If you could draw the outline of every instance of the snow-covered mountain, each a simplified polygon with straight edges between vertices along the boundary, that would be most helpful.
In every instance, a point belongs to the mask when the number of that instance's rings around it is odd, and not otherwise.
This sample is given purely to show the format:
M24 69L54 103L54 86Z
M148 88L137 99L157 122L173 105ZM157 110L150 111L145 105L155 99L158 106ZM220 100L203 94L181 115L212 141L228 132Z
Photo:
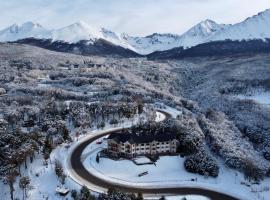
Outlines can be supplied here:
M231 39L232 40L242 40L257 39L261 39L270 38L270 9L268 9L263 12L258 13L258 14L248 18L242 22L232 25L228 28L215 34L210 40L212 41L219 40Z
M194 26L182 35L170 34L161 34L155 33L151 35L144 37L131 37L127 35L123 35L122 38L127 41L130 45L134 47L138 53L145 54L151 53L157 51L162 51L170 49L181 46L186 47L194 46L198 44L202 43L206 41L218 31L223 30L230 25L218 24L211 20L205 20Z
M228 24L218 24L213 21L208 19L199 23L181 35L165 34L155 34L145 37L134 37L128 38L128 42L140 53L147 54L156 51L162 51L171 49L175 47L182 47L186 48L198 45L204 43L214 41L224 40L228 39L235 40L240 40L261 39L270 38L270 9L268 9L262 12L261 12L254 16L248 18L242 22L232 25Z
M63 41L71 43L75 43L80 41L83 40L87 40L90 42L88 43L93 43L99 39L103 39L112 43L119 46L135 51L135 49L131 46L124 40L121 39L120 35L107 29L103 28L97 28L89 26L87 23L81 21L73 24L66 27L51 31L51 35L50 38L54 41Z
M203 21L198 24L194 26L182 35L181 36L180 41L181 39L181 45L179 46L188 47L189 47L197 45L209 41L211 37L215 36L214 35L227 29L231 26L229 25L221 24L217 24L217 23L211 20L207 19L208 20Z
M69 43L76 43L82 40L85 40L92 44L96 41L102 39L107 41L113 44L136 52L142 54L148 54L157 51L162 51L171 49L177 47L182 47L186 48L198 45L199 44L213 41L229 39L234 40L241 40L270 38L270 9L258 14L243 21L243 22L232 25L219 24L209 19L199 23L181 35L173 34L161 34L155 33L145 37L134 37L127 34L119 34L104 28L99 28L93 27L83 22L79 22L59 29L50 30L46 29L40 25L32 22L27 22L21 25L15 24L1 31L0 32L0 42L11 41L15 41L21 39L33 37L39 39L50 39L53 41L63 41Z
M50 37L50 31L47 30L39 24L31 22L27 22L21 25L15 24L14 24L7 28L4 28L6 29L0 31L0 40L1 42L10 41L16 41L16 40L25 38L29 37L42 38L46 38Z
M62 28L58 29L50 30L46 29L39 24L31 22L27 22L21 25L15 24L1 31L0 32L0 42L12 41L16 41L20 39L31 38L31 37L39 39L52 39L52 41L62 41L70 43L74 43L78 42L82 40L87 40L92 43L99 39L103 39L108 41L116 45L124 47L135 51L132 46L129 45L126 41L121 39L120 35L108 30L104 28L98 28L89 26L86 22L78 22Z
M60 41L58 40L65 41L71 43L75 43L81 40L88 40L92 43L95 39L100 38L102 37L102 33L98 29L94 28L83 22L78 22L62 28L55 30L53 30L52 29L50 38L54 41Z
M180 37L179 35L171 34L162 34L154 33L154 34L144 37L133 37L126 34L121 34L121 39L125 41L133 47L136 51L137 52L141 54L147 54L151 53L155 51L161 51L170 49L179 46L181 46L180 41Z

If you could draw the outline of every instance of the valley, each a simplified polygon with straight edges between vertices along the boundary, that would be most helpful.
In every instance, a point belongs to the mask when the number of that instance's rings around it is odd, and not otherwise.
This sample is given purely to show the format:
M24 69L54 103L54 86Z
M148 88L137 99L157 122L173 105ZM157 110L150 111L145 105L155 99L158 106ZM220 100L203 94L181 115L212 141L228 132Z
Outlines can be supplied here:
M154 61L143 58L117 58L110 56L84 56L50 51L36 47L19 44L0 44L1 57L1 131L1 164L1 173L4 178L11 173L6 166L15 166L16 169L20 168L23 175L32 177L34 182L39 181L27 171L33 165L31 160L37 158L39 169L44 170L57 182L57 178L53 173L55 163L60 159L66 175L65 183L70 189L80 187L73 183L66 170L66 158L63 153L66 145L74 145L79 138L87 135L88 131L97 131L109 126L118 126L127 123L131 118L140 116L140 120L153 121L155 107L161 108L166 105L175 119L165 123L163 127L176 127L183 157L169 162L182 172L203 181L205 176L184 171L184 160L198 158L195 156L201 156L217 165L220 172L217 178L208 178L210 185L222 180L223 173L233 181L233 174L238 173L237 184L255 198L262 199L270 194L266 184L269 180L268 174L270 169L269 154L269 107L247 98L235 98L251 94L251 91L257 91L257 95L263 95L269 93L268 67L270 56L266 54L256 54L252 56L212 57L199 57L192 59ZM30 189L28 195L36 198L40 194L46 197L44 190L48 189L52 192L52 188L43 188L43 192L34 187ZM17 155L24 155L27 165L21 167ZM4 195L8 198L9 194L7 185L2 185ZM145 109L142 114L138 116L137 110L142 103ZM248 174L247 169L252 166L257 171L253 174ZM14 182L16 189L15 196L19 194L18 180ZM45 145L50 140L51 148ZM179 162L179 167L175 166L175 162ZM191 148L188 153L185 148ZM197 150L203 154L197 155ZM166 158L161 157L159 162ZM11 133L17 131L15 135Z
M237 1L216 4L212 1L181 1L181 5L176 0L164 1L137 1L134 5L122 0L106 2L89 0L51 3L38 1L14 7L11 2L0 3L0 9L3 14L0 23L7 28L0 29L0 199L7 200L225 200L270 200L270 28L270 9L258 12L260 1L255 4ZM39 4L34 7L27 8L29 4ZM191 4L187 10L181 6ZM17 18L9 17L16 12ZM242 8L236 11L236 4ZM36 23L36 19L46 26ZM19 23L12 24L16 18Z

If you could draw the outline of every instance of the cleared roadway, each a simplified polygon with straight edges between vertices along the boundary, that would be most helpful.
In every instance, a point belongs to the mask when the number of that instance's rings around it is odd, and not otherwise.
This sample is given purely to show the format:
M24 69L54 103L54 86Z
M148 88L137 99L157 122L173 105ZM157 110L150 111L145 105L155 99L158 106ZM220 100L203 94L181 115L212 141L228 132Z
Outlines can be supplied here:
M90 189L99 192L105 192L109 188L117 188L123 191L128 192L136 193L140 192L148 196L167 195L165 194L172 195L201 195L209 198L213 200L241 200L228 194L227 194L206 188L198 187L195 186L189 187L182 186L169 188L160 186L157 188L148 188L136 187L122 184L118 183L114 183L99 178L87 170L84 166L81 160L81 156L84 150L89 144L102 137L112 133L116 131L121 130L121 128L114 128L114 129L102 131L94 135L89 136L79 143L72 151L68 159L69 175L77 182L81 185L85 185ZM169 116L167 113L163 113L168 117Z

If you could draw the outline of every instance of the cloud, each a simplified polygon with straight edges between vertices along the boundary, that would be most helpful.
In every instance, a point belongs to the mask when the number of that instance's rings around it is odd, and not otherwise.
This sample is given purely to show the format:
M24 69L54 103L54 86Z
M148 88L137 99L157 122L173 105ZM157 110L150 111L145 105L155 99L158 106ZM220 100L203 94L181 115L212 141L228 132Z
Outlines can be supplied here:
M11 0L0 2L0 11L1 15L0 22L0 27L8 26L13 23L22 23L26 21L31 21L38 22L48 28L58 28L81 20L86 22L93 26L102 26L118 32L126 32L133 35L146 35L155 32L163 32L182 33L192 26L201 21L208 18L216 21L220 23L234 23L242 21L247 17L253 15L270 7L270 1L268 0L186 0L96 0Z

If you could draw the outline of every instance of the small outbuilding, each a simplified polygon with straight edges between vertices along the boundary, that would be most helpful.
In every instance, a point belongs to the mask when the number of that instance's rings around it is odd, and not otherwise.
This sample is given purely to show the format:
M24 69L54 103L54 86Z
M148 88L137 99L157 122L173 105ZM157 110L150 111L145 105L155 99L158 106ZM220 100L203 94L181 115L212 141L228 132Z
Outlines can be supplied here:
M65 187L57 186L56 191L56 193L60 194L61 196L65 196L69 193L69 189Z

